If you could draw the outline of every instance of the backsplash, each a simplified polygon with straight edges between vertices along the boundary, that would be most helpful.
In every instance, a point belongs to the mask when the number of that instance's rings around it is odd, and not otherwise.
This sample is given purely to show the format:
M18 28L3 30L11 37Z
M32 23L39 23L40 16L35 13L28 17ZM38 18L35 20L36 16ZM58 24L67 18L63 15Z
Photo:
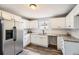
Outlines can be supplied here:
M69 33L74 37L79 39L79 29L74 29L69 32Z
M67 30L63 29L54 29L50 30L45 30L45 33L52 34L68 34L66 33L70 30L65 29ZM35 29L31 31L34 33L43 33L42 30L38 29Z
M46 30L45 32L51 34L67 34L68 33L72 36L79 39L79 29L74 29L70 30L66 29L54 29L50 30ZM43 33L42 30L38 29L35 29L31 31L34 33Z

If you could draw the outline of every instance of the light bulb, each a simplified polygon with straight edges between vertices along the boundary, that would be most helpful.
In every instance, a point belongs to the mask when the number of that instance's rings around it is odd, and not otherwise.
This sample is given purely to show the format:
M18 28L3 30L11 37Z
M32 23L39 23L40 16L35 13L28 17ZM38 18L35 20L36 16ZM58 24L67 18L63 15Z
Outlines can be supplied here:
M36 7L32 5L31 8L35 10L36 8Z
M37 5L35 4L31 4L28 6L34 10L36 9Z

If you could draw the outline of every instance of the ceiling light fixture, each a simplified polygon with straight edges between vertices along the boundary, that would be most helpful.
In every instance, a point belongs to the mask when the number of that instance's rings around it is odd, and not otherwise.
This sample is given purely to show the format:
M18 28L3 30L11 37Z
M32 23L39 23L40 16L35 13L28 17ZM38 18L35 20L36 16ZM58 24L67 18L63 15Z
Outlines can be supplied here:
M36 9L37 5L35 4L31 4L28 6L34 10Z

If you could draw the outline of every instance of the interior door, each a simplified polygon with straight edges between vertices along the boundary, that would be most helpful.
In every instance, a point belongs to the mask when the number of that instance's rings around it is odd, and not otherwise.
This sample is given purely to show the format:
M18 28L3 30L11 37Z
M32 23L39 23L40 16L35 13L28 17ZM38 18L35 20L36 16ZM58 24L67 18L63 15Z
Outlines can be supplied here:
M16 33L16 40L14 41L15 47L15 54L17 54L21 52L23 48L23 34L22 23L17 21L15 21Z

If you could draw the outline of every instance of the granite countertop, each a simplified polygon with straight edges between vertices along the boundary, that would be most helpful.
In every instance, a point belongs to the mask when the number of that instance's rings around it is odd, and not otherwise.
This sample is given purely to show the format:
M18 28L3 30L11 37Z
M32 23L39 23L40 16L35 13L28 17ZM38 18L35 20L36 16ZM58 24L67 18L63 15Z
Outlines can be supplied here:
M68 36L67 34L51 34L47 33L49 34L44 34L45 37L46 36L54 36L63 37L64 41L71 42L75 42L79 43L79 39L72 36ZM42 33L33 33L31 34L37 35L44 35Z
M64 36L63 35L64 41L73 42L79 43L79 39L71 36Z
M53 36L58 36L67 35L65 34L55 34L45 33L47 34L39 33L32 33L30 34L38 35L42 35Z

